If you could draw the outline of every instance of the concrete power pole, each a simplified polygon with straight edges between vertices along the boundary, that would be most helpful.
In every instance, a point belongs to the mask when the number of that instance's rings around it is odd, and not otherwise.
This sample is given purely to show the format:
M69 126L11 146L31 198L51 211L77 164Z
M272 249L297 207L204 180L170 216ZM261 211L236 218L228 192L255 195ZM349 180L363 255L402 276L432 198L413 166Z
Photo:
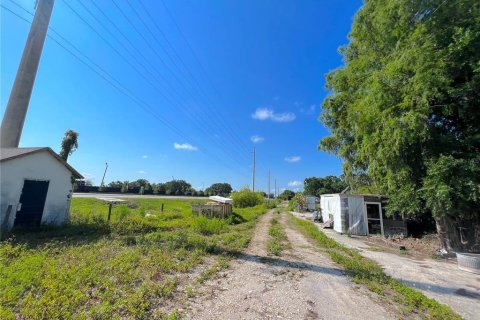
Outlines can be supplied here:
M275 185L274 198L277 198L276 192L277 194L276 190L277 192L277 181L275 178Z
M35 14L28 36L21 60L12 89L0 129L0 146L3 148L14 148L18 147L35 79L52 11L55 0L38 0Z
M253 166L252 183L252 191L255 192L255 178L256 162L256 150L254 146L253 151Z
M270 200L271 187L270 184L270 171L269 169L268 180L268 200Z

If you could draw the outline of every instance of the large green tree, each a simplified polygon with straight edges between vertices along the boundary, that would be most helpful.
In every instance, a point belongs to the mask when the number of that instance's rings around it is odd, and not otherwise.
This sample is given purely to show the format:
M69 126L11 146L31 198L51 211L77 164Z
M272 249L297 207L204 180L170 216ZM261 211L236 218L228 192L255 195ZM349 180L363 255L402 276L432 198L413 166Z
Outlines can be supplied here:
M164 184L167 196L168 195L185 195L189 193L192 187L189 183L184 180L173 180L169 181Z
M228 183L215 183L213 184L205 190L205 193L211 196L218 195L223 196L227 196L232 192L232 188L230 184Z
M355 177L367 176L372 188L389 196L389 210L411 215L432 214L436 221L442 244L446 249L480 251L480 11L480 2L476 0L445 1L441 0L367 0L355 17L347 46L341 48L345 65L327 74L327 88L332 91L323 103L322 121L330 128L332 135L321 140L319 148L338 155L344 159L344 173L348 181L356 181Z
M317 177L312 177L304 179L304 195L310 195L319 196L322 194L339 193L345 189L347 185L341 178L334 176L327 176L323 178Z

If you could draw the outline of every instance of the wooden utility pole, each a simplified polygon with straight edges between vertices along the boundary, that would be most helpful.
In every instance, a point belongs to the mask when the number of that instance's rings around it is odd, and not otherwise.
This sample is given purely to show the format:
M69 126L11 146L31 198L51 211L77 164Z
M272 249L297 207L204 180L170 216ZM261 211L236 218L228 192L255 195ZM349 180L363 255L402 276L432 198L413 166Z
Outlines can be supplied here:
M21 60L3 118L0 131L0 147L5 148L17 148L20 140L28 108L39 63L45 40L54 3L54 0L38 0L34 17L28 36Z
M255 178L256 162L256 150L254 145L253 150L253 166L252 183L252 191L255 192Z
M108 163L105 163L106 167L105 168L104 174L102 178L102 180L100 186L103 187L104 181L105 176L108 168Z

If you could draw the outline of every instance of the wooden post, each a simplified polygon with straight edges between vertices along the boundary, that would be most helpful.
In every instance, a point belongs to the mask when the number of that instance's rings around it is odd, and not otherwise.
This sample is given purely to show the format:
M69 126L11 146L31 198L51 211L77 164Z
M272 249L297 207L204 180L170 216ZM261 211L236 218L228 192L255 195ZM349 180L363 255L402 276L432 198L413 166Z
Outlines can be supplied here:
M111 201L109 204L108 216L107 219L108 223L110 221L112 208L113 203Z
M164 208L164 203L162 203L161 207L161 211L163 214Z

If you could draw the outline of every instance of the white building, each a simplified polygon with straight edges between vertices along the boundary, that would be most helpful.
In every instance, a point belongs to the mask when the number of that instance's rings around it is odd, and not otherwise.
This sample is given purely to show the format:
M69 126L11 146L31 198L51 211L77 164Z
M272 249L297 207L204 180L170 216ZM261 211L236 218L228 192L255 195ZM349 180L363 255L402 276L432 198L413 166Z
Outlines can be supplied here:
M378 233L384 235L384 215L381 196L346 194L325 194L320 196L320 203L323 222L332 221L334 230L338 232L359 235L365 235Z
M1 195L0 202L0 225L2 233L9 230L14 226L37 226L41 224L50 224L61 225L68 221L72 188L72 180L84 178L51 149L46 147L38 148L0 148L0 191Z

